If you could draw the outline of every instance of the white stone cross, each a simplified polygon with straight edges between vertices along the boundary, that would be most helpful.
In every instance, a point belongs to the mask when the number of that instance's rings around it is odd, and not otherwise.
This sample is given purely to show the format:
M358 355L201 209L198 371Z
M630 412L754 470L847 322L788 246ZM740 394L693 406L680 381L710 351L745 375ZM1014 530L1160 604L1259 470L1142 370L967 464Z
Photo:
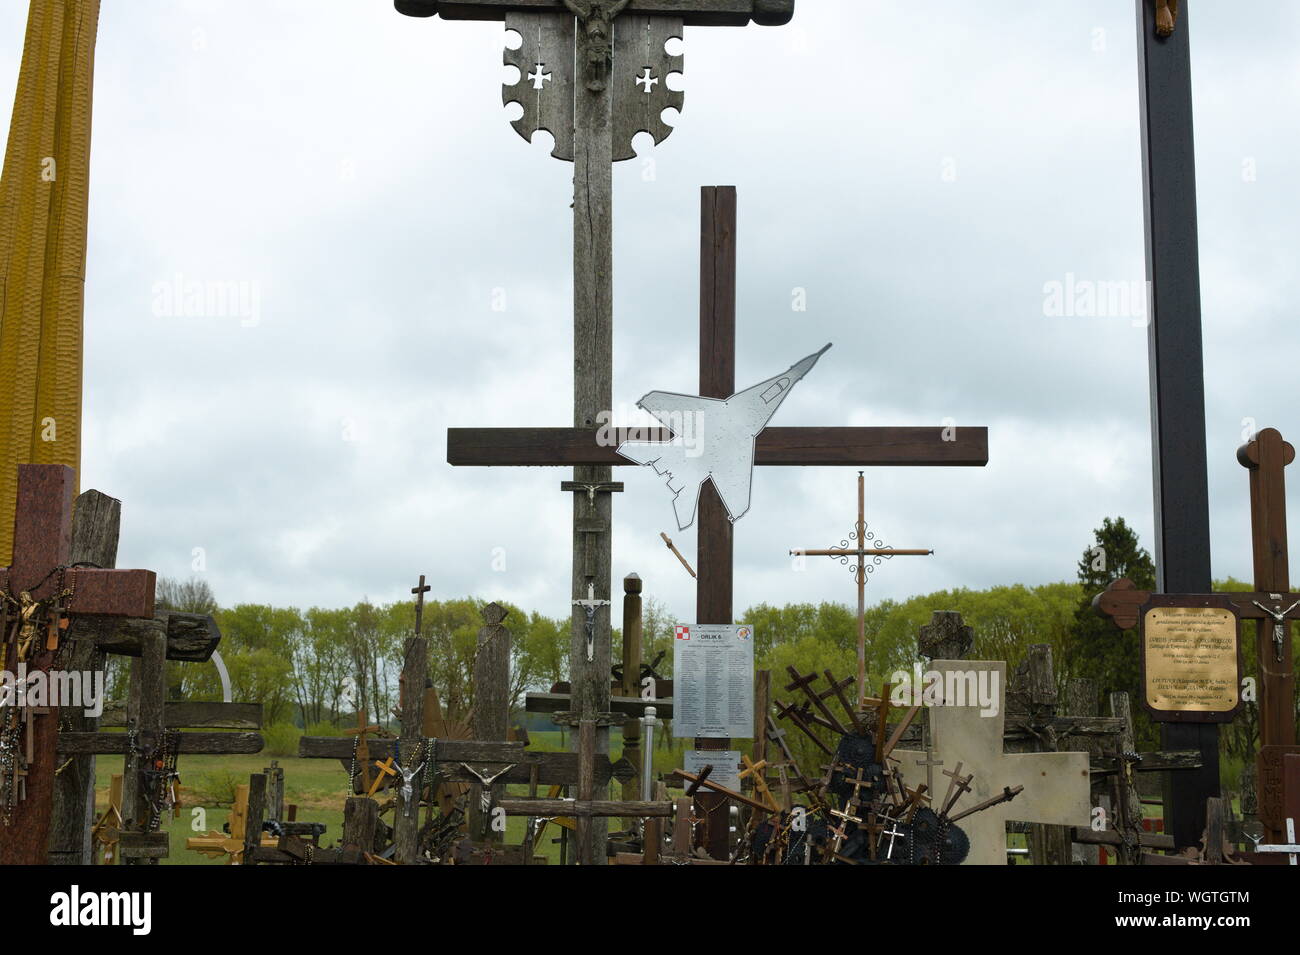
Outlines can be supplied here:
M898 750L893 755L899 762L899 770L911 788L927 781L928 761L937 756L947 763L962 762L965 772L973 773L972 790L954 806L954 813L1000 794L1004 787L1023 785L1024 790L1011 801L1001 803L962 819L957 825L969 836L971 847L965 865L1006 865L1006 821L1087 827L1089 823L1089 758L1087 753L1046 753L1004 754L1003 747L1005 715L1006 663L1001 661L932 661L930 665L930 670L942 675L945 688L955 691L959 685L967 689L983 680L991 690L996 677L996 713L982 715L978 699L959 699L954 691L942 697L946 704L928 707L932 754ZM940 810L944 793L930 792L932 809Z

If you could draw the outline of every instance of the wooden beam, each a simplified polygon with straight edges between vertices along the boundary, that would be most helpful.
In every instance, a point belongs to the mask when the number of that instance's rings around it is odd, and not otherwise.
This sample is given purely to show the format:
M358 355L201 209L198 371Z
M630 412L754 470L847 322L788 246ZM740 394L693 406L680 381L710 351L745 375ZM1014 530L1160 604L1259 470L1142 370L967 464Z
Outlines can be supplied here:
M687 3L677 0L633 0L621 15L646 15L680 17L690 26L747 26L752 22L760 25L775 26L789 22L794 13L794 0L691 0ZM431 17L436 15L445 20L501 21L511 12L545 12L562 13L557 0L396 0L395 7L402 14L414 17Z
M609 711L626 716L638 718L644 715L644 711L647 706L656 707L658 719L672 719L673 703L672 698L664 698L648 700L637 697L621 697L611 697ZM569 712L573 709L570 695L566 693L526 693L525 712L542 713Z
M232 703L197 701L166 701L164 705L163 722L166 729L224 729L257 730L263 726L263 705L259 703ZM127 705L122 702L109 702L104 704L99 725L106 727L123 727L127 725Z
M754 464L762 466L985 466L988 461L988 433L985 427L956 428L955 440L943 441L943 427L767 427L757 438ZM447 433L447 462L454 466L623 466L636 464L615 452L622 435L653 441L669 441L668 429L649 427L626 429L600 439L600 431L582 428L450 428Z
M85 626L94 627L94 642L99 650L106 653L139 658L146 634L163 633L166 638L166 659L190 662L207 662L221 640L220 631L214 619L208 615L163 610L155 612L152 617L134 618L111 618L89 617ZM79 636L78 623L73 624L73 637Z
M262 750L265 742L260 734L248 732L219 733L215 732L181 732L177 746L177 752L182 755L219 755L256 754ZM62 757L91 754L106 755L126 755L129 747L127 733L98 733L74 732L59 734L58 752ZM351 740L345 740L349 756L351 751Z

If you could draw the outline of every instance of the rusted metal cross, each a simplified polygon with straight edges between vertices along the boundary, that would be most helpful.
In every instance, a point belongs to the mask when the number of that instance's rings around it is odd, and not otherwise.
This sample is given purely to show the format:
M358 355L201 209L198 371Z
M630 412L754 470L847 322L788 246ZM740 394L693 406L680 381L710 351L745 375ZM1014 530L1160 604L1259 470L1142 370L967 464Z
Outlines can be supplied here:
M72 537L72 503L75 490L75 473L64 465L20 465L11 566L0 569L1 616L7 623L10 610L25 605L51 608L62 597L60 609L65 616L151 617L154 611L155 572L145 570L116 570L69 566ZM58 706L50 706L48 714L33 715L31 759L26 769L26 798L15 806L9 825L0 832L0 865L36 864L45 862L52 805L58 731ZM29 673L48 672L55 661L54 643L42 636L53 619L28 621L39 628L42 637L33 644L25 662ZM17 648L6 646L6 666L13 663Z

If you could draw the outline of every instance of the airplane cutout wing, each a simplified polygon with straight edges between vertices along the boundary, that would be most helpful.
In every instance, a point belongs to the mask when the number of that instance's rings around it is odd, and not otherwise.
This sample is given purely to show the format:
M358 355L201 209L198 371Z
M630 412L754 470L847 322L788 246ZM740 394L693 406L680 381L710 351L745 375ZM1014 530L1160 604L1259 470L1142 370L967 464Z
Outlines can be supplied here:
M639 464L651 466L664 479L671 493L679 530L684 530L694 523L702 484L711 479L733 523L743 517L750 505L756 439L793 387L828 349L830 345L792 365L787 371L723 400L661 391L648 392L637 404L673 433L671 442L623 441L616 453Z

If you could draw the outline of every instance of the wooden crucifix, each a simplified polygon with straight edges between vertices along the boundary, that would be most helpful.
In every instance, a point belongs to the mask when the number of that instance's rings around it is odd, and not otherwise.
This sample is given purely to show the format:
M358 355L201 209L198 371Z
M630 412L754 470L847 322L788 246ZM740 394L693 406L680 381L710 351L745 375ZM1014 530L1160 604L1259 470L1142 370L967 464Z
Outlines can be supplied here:
M754 464L762 466L984 466L988 459L986 427L947 428L934 427L768 427L757 437ZM700 396L725 399L735 392L736 194L735 187L703 187L701 195L700 360ZM633 463L616 453L617 441L602 436L602 431L590 426L567 429L448 429L448 462L455 466L588 466L605 468ZM698 508L696 623L733 623L732 525L723 502L710 481L701 490ZM571 668L571 672L589 674L585 693L574 678L574 694L597 714L608 708L608 630L603 645L598 633L594 669ZM715 858L726 857L729 825L724 811L707 812L725 798L703 793L701 807L711 821L704 840ZM667 441L672 435L663 428L636 428L637 438ZM695 741L696 750L726 750L730 740L700 738ZM583 633L576 628L571 659L586 665ZM575 714L589 712L574 704Z
M47 673L56 666L60 623L84 615L145 617L153 614L155 574L146 570L114 570L69 566L75 472L63 465L20 465L12 565L0 570L0 616L4 629L4 669L16 670L21 661L30 674ZM27 716L33 723L31 758L25 767L25 798L12 804L0 838L0 865L37 864L45 862L52 809L58 730L58 707L50 705L48 714ZM7 764L16 759L20 736L26 733L20 706L1 707L0 749Z
M1275 428L1264 429L1237 451L1237 459L1249 472L1255 593L1155 594L1135 589L1130 581L1118 580L1094 599L1094 608L1124 630L1143 624L1144 642L1151 615L1161 609L1221 616L1223 629L1233 637L1231 647L1219 669L1226 671L1232 663L1231 680L1219 676L1226 697L1217 707L1213 702L1171 703L1168 713L1159 712L1150 699L1151 654L1143 650L1144 704L1160 720L1212 725L1230 718L1239 704L1240 680L1236 646L1240 620L1257 620L1256 655L1259 679L1260 748L1258 763L1259 814L1268 838L1279 841L1284 833L1282 759L1287 753L1300 753L1294 734L1295 680L1290 623L1300 618L1300 593L1290 593L1284 468L1295 460L1295 450ZM1205 637L1200 637L1195 651L1203 658L1207 656ZM1180 780L1204 769L1179 774Z
M578 434L594 431L601 414L612 407L613 327L612 280L612 162L634 158L633 137L647 131L658 144L673 131L661 118L666 109L683 107L684 93L669 88L668 76L683 72L682 57L668 54L665 44L683 35L684 26L784 25L793 17L794 0L413 0L395 0L396 10L408 16L500 21L523 39L518 50L505 49L505 64L518 69L518 79L503 88L504 103L518 103L523 113L512 125L529 142L539 129L554 136L553 157L574 163L573 248L574 316L574 427ZM554 444L540 449L550 464L573 464L573 494L571 599L585 601L592 585L595 599L611 598L612 499L611 461L562 461ZM588 620L577 611L572 616L570 672L578 717L594 720L608 708L610 615L607 608L592 617L592 653L588 655ZM608 752L608 726L602 717L596 747ZM604 860L605 825L597 826L598 860Z
M827 556L846 562L850 559L855 559L855 576L857 588L857 641L858 684L857 713L864 712L866 696L865 637L865 588L868 570L868 557L878 566L881 560L895 556L913 556L932 555L934 550L920 549L898 549L885 546L867 547L868 534L865 513L864 473L860 471L858 475L858 513L855 528L849 539L856 541L856 547L850 548L846 539L839 548L792 550L790 555L809 556Z

